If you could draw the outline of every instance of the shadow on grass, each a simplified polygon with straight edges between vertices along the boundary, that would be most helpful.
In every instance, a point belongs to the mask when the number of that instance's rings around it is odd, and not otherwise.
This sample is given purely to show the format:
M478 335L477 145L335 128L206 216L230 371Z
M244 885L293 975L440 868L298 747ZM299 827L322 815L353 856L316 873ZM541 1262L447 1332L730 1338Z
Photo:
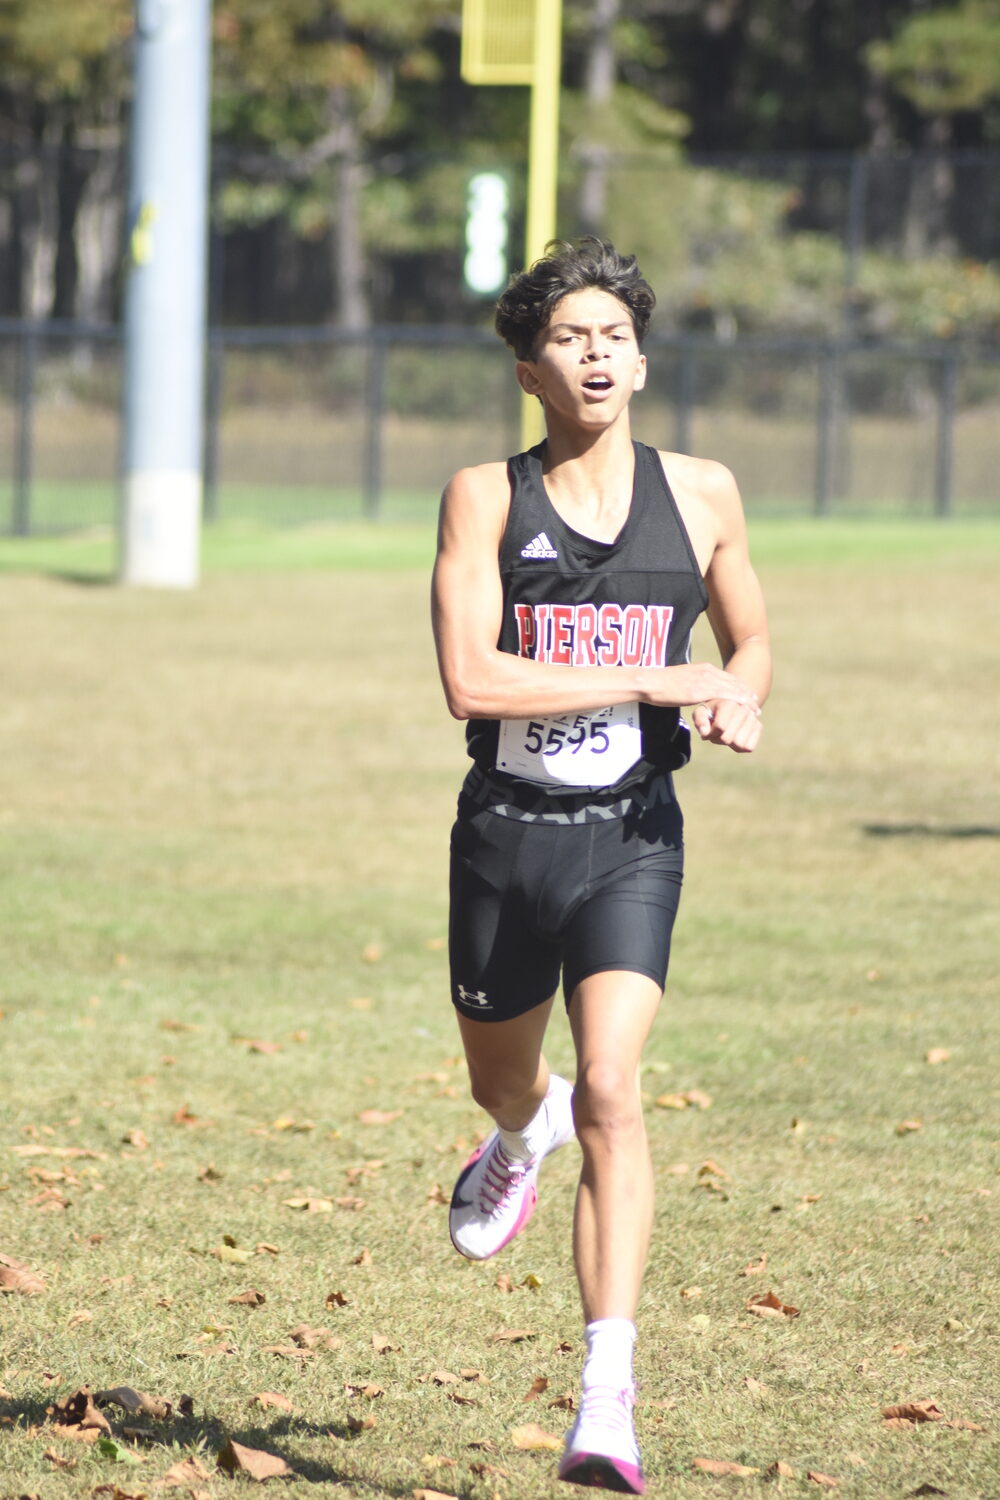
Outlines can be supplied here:
M313 1423L292 1416L279 1418L268 1427L255 1426L234 1431L207 1413L200 1418L180 1417L157 1424L137 1415L134 1421L122 1421L106 1408L115 1441L151 1454L160 1448L174 1460L194 1456L209 1468L230 1439L246 1448L263 1450L285 1459L294 1477L313 1483L350 1484L352 1494L412 1495L412 1485L387 1486L384 1480L368 1480L352 1466L294 1456L282 1451L289 1439L308 1437L348 1444L358 1440L346 1422ZM0 1397L0 1420L8 1434L19 1429L52 1433L53 1440L62 1435L51 1420L55 1397L4 1397ZM143 1438L128 1435L131 1427L142 1427Z
M916 823L881 823L861 825L862 832L867 836L875 838L898 838L974 839L983 838L1000 839L1000 825L936 825Z

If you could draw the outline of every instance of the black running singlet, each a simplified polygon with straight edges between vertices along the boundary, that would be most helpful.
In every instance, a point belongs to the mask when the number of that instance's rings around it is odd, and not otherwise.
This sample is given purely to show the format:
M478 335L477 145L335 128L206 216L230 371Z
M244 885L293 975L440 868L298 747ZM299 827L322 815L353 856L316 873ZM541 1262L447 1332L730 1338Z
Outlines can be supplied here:
M499 558L503 595L503 615L498 647L509 653L565 665L666 667L688 661L692 627L709 602L704 580L656 450L634 442L635 474L629 515L618 537L609 544L589 538L568 527L548 498L542 475L543 443L508 460L511 501ZM524 726L524 752L510 757L509 725L501 736L499 720L469 720L466 731L469 754L481 769L516 782L534 778L521 770L539 741L538 761L560 749L569 762L578 749L598 766L603 730L591 720L577 730L569 715L560 728ZM674 771L690 759L690 733L677 708L639 704L637 731L641 733L641 756L607 787L617 792L641 780L653 770ZM546 784L546 795L563 795L562 786ZM590 735L586 744L575 745L574 736ZM579 785L564 790L579 795Z

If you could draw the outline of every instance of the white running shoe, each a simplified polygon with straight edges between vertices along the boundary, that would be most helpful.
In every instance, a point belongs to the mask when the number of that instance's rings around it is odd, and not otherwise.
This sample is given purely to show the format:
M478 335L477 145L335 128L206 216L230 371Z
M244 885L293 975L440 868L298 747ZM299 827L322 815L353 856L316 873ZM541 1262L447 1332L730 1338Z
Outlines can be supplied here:
M642 1495L646 1489L633 1424L634 1390L595 1385L584 1390L578 1415L566 1438L565 1450L558 1469L558 1477L570 1483L603 1488L619 1492Z
M508 1157L496 1129L469 1158L457 1180L452 1197L449 1218L450 1236L457 1251L470 1260L485 1260L496 1254L523 1229L533 1214L537 1201L536 1183L541 1161L553 1151L569 1142L575 1135L572 1111L572 1086L564 1079L553 1076L543 1104L550 1126L549 1141L540 1154L528 1162L515 1161Z

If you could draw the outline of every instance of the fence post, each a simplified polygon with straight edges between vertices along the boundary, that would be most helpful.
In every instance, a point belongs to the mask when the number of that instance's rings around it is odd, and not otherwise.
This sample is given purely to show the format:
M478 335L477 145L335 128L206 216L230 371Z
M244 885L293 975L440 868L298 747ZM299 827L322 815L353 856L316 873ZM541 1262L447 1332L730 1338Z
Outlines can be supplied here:
M12 535L27 536L31 531L33 444L33 424L37 354L37 330L32 323L23 324L19 345L16 408L17 416L13 509L11 523Z
M675 447L678 453L690 454L692 416L695 403L695 391L696 359L694 345L687 337L681 341L677 393Z
M225 351L222 331L210 330L207 347L206 397L203 464L204 476L204 519L206 523L213 523L219 519L218 481L219 473L219 430L224 357Z
M370 331L367 445L365 466L364 517L372 522L380 518L383 494L383 438L386 386L386 336L384 328L376 327Z
M814 505L814 513L819 516L828 516L833 489L833 457L837 412L838 359L832 344L820 347L819 390L816 433L816 455Z
M953 352L947 352L942 360L938 401L938 419L936 449L934 509L938 517L951 516L953 507L953 476L954 428L957 382L957 360Z

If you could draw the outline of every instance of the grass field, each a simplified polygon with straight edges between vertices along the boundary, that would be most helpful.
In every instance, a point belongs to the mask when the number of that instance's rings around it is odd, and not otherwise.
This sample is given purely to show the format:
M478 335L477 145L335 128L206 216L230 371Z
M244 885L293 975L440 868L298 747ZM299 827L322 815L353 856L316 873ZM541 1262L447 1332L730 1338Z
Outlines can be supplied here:
M495 1263L467 1265L449 1249L444 1199L484 1120L469 1101L445 987L445 853L463 746L441 703L426 620L428 527L316 527L284 532L223 524L205 537L203 585L188 595L113 589L111 537L0 542L0 723L0 1253L38 1272L44 1291L0 1295L0 1496L224 1496L250 1490L215 1467L228 1439L279 1456L294 1474L267 1482L272 1497L394 1497L429 1491L476 1500L556 1498L555 1457L525 1425L560 1438L579 1376L581 1338L568 1235L576 1165L569 1149L547 1164L534 1223ZM852 1500L940 1493L957 1500L1000 1497L998 1310L1000 1128L997 1019L1000 699L997 694L999 524L766 522L753 529L775 633L778 679L761 752L749 760L702 747L681 779L690 864L670 980L643 1074L658 1187L657 1229L640 1311L638 1424L653 1497L836 1493ZM81 1388L133 1388L174 1403L167 1419L105 1407L114 1433L93 1444L57 1430L48 1408ZM939 1418L887 1427L885 1408L933 1401ZM754 1316L747 1303L769 1292L800 1315ZM553 1063L571 1067L563 1017L550 1036ZM755 1471L715 1475L698 1458ZM689 1090L709 1107L669 1107Z

